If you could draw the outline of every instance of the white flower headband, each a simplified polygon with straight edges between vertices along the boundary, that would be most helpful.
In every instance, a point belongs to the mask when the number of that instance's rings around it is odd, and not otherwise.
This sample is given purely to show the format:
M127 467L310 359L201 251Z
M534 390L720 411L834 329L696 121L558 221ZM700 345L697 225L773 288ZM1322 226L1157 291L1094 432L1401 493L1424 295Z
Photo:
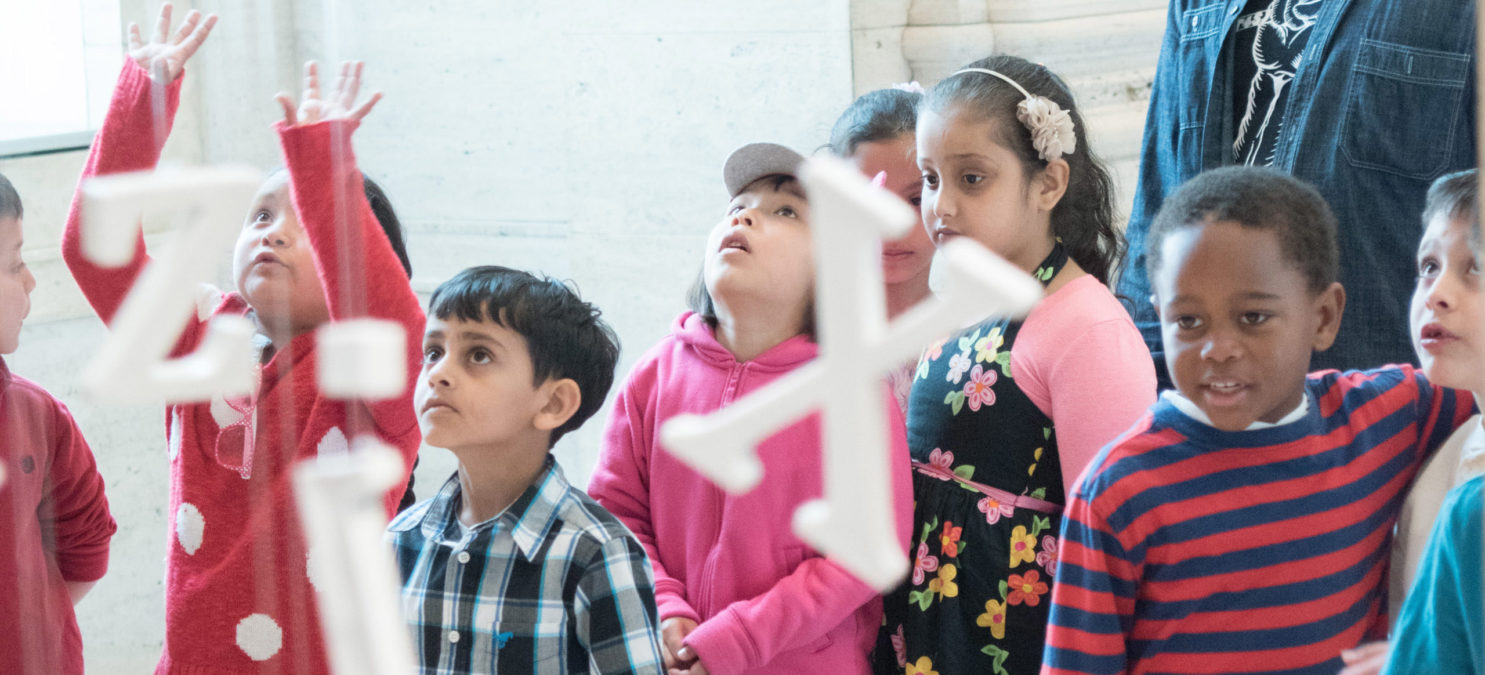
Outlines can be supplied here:
M920 95L926 95L926 91L918 81L914 80L912 81L892 84L890 88L895 90L899 90Z
M1048 97L1032 94L1011 78L994 70L979 68L966 68L955 72L952 76L972 72L994 76L1014 86L1025 98L1017 105L1017 118L1031 133L1033 145L1042 160L1049 162L1076 151L1076 135L1071 115Z

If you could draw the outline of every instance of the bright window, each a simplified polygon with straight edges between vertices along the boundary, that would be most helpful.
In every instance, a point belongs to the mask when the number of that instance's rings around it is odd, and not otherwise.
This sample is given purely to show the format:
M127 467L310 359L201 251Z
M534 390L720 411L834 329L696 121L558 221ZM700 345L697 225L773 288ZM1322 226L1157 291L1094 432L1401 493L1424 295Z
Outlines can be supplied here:
M117 0L0 0L0 156L36 153L86 146L106 111L112 87L124 55Z

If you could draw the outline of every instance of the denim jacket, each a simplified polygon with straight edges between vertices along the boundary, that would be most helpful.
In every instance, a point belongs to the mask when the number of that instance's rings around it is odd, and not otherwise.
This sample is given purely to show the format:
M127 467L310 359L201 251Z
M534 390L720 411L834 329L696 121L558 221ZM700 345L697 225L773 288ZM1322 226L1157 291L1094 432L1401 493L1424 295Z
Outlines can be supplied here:
M1415 252L1422 231L1421 214L1426 189L1439 175L1475 166L1474 3L1470 0L1323 0L1286 103L1273 166L1315 185L1338 217L1341 280L1348 295L1340 333L1332 349L1315 355L1312 368L1365 368L1387 363L1415 362L1408 329L1408 310L1415 277ZM1172 0L1144 130L1137 191L1128 228L1129 252L1118 286L1156 359L1162 388L1170 387L1146 267L1146 234L1165 197L1200 171L1233 163L1231 33L1247 0Z

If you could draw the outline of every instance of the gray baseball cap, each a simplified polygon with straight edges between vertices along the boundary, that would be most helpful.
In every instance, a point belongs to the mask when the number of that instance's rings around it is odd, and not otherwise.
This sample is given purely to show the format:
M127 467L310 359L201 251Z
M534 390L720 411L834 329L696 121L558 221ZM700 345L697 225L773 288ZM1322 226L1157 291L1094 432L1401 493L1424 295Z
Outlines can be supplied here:
M800 154L782 145L771 143L752 143L741 147L732 152L725 163L723 172L724 181L730 197L735 197L756 180L771 175L785 175L794 176L805 158Z

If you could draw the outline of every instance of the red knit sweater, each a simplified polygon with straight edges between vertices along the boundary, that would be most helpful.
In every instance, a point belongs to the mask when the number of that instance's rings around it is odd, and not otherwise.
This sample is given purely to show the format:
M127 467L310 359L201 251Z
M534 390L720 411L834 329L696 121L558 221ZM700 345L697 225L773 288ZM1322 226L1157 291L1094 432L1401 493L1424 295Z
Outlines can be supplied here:
M305 541L295 508L290 471L295 461L346 449L348 439L373 433L402 451L409 474L420 439L409 386L400 397L368 404L333 400L321 394L316 383L314 334L300 334L259 368L259 385L252 399L168 405L166 419L171 475L168 551L166 559L166 641L156 673L329 673L307 562L314 549ZM299 221L310 240L332 320L368 315L396 321L406 328L409 385L418 371L424 316L399 262L366 201L350 145L355 123L335 122L278 130ZM179 102L180 78L163 90L163 122L154 123L151 80L143 69L127 59L106 118L93 146L82 177L153 168ZM142 236L133 262L114 270L93 265L81 253L79 200L74 200L63 240L63 256L82 291L103 320L109 323L148 260ZM251 309L239 294L205 288L173 354L191 352L204 335L207 318L223 314L244 315ZM388 516L393 513L403 490L399 487L385 495Z
M82 641L65 582L95 582L106 572L109 542L116 529L92 453L65 406L36 384L9 374L0 360L0 468L5 472L0 488L0 599L0 673L48 675L83 673Z

